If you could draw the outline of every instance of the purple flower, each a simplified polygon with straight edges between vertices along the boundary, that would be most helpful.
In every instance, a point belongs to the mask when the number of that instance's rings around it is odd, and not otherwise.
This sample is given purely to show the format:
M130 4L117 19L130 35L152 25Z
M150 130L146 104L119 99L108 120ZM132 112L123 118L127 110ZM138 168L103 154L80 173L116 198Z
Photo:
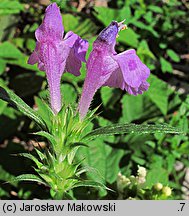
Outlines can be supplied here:
M114 48L116 43L116 39L118 32L126 27L123 22L117 23L116 21L112 21L112 23L100 33L93 45L93 49L91 53L87 62L87 73L82 93L79 104L79 111L81 119L84 118L89 108L91 102L96 91L102 86L107 86L119 88L126 90L129 94L134 95L141 94L148 89L149 85L146 80L150 76L150 71L146 65L142 63L136 53L133 49L117 54Z
M35 33L35 36L37 40L36 47L34 51L30 57L27 63L32 64L38 63L38 68L41 70L46 72L50 93L50 101L52 110L56 114L60 111L61 107L61 96L60 87L61 77L64 71L71 73L76 76L80 76L81 61L86 62L85 59L86 52L88 48L88 42L82 39L77 35L72 32L68 32L63 39L64 29L62 22L62 18L59 7L54 3L46 8L44 20Z

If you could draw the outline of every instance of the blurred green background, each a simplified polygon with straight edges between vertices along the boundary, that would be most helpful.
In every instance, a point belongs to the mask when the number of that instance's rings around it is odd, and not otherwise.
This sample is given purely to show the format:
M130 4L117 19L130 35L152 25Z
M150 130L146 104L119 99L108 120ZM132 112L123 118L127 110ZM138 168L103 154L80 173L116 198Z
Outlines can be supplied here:
M55 0L61 9L65 32L71 30L90 42L90 46L87 56L92 48L92 44L99 32L113 20L121 21L125 19L128 26L127 30L120 32L116 48L118 53L131 48L136 49L139 57L150 68L152 72L148 81L150 85L149 91L136 97L120 90L106 87L101 88L96 94L91 107L94 108L100 105L101 116L93 122L93 127L104 126L117 122L150 123L161 123L165 122L173 126L180 127L188 134L189 100L189 12L189 2L185 0L157 0L153 1L145 0L121 0L67 1ZM89 144L89 148L82 148L77 157L86 157L84 164L95 167L103 177L105 184L116 192L112 192L90 189L78 189L74 192L76 199L117 199L119 195L117 189L117 177L119 172L126 176L136 175L138 165L145 167L147 171L147 176L144 188L151 190L154 184L159 182L172 188L172 196L168 199L189 199L189 140L187 135L130 135L97 139ZM41 22L46 6L51 2L47 0L30 1L24 0L0 0L0 86L7 86L26 101L29 105L36 109L40 108L41 98L48 100L48 90L45 73L38 70L36 65L32 66L27 64L28 57L35 48L35 39L34 32ZM35 198L50 199L49 188L31 183L4 183L17 175L34 171L31 162L27 159L16 157L12 154L26 151L32 152L34 146L46 144L43 139L35 139L31 133L37 130L35 124L0 99L0 199L30 199ZM62 94L65 102L75 104L81 93L83 81L86 73L84 64L79 78L67 73L62 76ZM133 193L124 198L151 199L150 196L137 197L137 193ZM95 175L89 172L87 177L95 179Z

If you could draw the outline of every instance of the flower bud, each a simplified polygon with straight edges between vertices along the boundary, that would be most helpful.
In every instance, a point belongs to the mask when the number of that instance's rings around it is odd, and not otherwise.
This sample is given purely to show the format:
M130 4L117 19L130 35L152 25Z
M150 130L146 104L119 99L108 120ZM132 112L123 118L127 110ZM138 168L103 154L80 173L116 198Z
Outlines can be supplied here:
M154 189L158 191L161 191L163 187L164 186L160 183L156 183L154 186Z
M133 175L132 174L129 178L132 183L136 183L136 177Z
M117 179L117 185L118 191L123 192L124 188L130 184L131 183L130 179L120 173L119 172Z
M162 191L165 196L167 197L171 195L172 193L171 188L167 186L166 186L164 187L163 187Z
M147 173L146 168L139 166L138 165L137 175L136 179L139 185L140 184L144 184L146 182L146 178L145 178Z
M139 185L140 184L144 184L146 181L147 180L143 177L136 177L136 179Z
M141 166L138 166L138 168L137 173L139 177L146 177L147 171L145 170L147 169Z

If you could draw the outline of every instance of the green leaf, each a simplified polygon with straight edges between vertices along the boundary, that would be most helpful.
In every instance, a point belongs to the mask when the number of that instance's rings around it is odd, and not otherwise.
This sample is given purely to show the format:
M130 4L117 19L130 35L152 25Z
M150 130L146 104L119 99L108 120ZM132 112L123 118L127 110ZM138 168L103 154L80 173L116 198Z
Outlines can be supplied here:
M142 95L138 95L137 97L130 95L124 95L121 101L123 109L122 110L122 118L119 120L122 122L132 122L134 120L138 119L143 116L143 115L145 111L144 100L144 96ZM135 109L132 108L135 107Z
M7 106L7 103L1 100L0 101L0 116L2 114L4 110Z
M32 134L40 136L47 138L46 139L50 141L53 146L57 146L55 145L57 144L55 139L54 136L53 136L47 132L45 131L40 131Z
M96 34L98 27L90 20L92 19L77 16L70 14L65 14L63 15L64 27L65 31L73 31L77 34L81 36L82 38L86 38L91 37Z
M158 182L163 184L164 185L170 184L169 183L169 173L166 169L162 168L164 165L164 161L165 159L161 156L157 155L153 155L155 156L152 156L150 166L149 171L147 171L146 183L144 184L148 187L151 187Z
M107 159L107 157L111 152L111 147L105 144L102 138L99 139L94 141L90 141L90 145L88 145L88 148L80 148L78 154L76 155L80 157L79 158L81 161L84 157L86 159L84 160L83 161L83 165L93 167L98 170L98 171L103 178L99 178L96 173L92 172L88 172L86 173L88 177L89 178L93 180L97 180L103 183L106 178Z
M28 48L31 52L35 49L36 43L34 39L29 38L26 40L26 44L27 50Z
M81 19L80 17L79 26L78 24L77 28L74 29L74 32L81 36L83 38L88 38L86 39L90 38L90 39L95 36L98 30L98 26L95 25L91 20L92 19L88 19L88 18L84 20L83 21L83 16Z
M169 91L170 91L166 83L155 76L151 74L148 80L148 81L150 84L149 90L145 93L151 100L161 111L165 116L167 114L168 106Z
M172 73L173 69L172 66L165 58L161 57L160 56L160 60L161 68L164 73L167 72Z
M39 174L41 177L42 178L50 185L51 184L53 184L53 179L48 175L50 174L46 174L40 173Z
M112 102L111 98L112 100L113 93L113 89L111 88L105 87L100 89L101 92L101 96L102 100L104 106L108 106L108 103L111 101Z
M148 31L153 34L154 37L158 38L159 36L158 32L155 31L152 26L144 24L143 22L135 20L135 21L132 22L132 24L141 29L144 30Z
M77 95L76 89L71 85L66 83L65 82L62 86L61 84L61 91L63 96L64 94L64 104L72 104L76 103Z
M119 103L121 97L122 97L120 89L116 89L110 88L106 86L100 89L101 94L101 98L103 103L104 108L107 109L111 110L115 109L115 105L118 103Z
M2 166L0 164L0 180L3 181L7 182L14 178L16 177L12 175L5 170L4 170ZM17 185L18 184L14 182L14 183L11 182L12 185L16 187Z
M12 59L18 59L23 57L23 55L20 51L20 50L15 47L14 45L9 42L5 41L7 42L5 42L1 44L0 45L0 58L7 59L5 58Z
M151 99L147 94L147 92L146 92L142 95L138 95L137 97L133 95L124 95L121 101L122 107L122 115L120 119L119 120L120 123L125 123L125 122L129 123L135 120L139 120L153 118L160 114L161 114L155 102L153 104ZM132 108L135 107L135 109Z
M74 16L71 14L63 14L63 18L64 26L65 31L67 32L71 30L73 31L79 24L79 21L78 16Z
M167 156L165 160L166 160L167 164L167 170L171 175L172 170L173 171L175 167L175 160L176 160L174 155L171 154Z
M153 19L153 15L151 11L148 11L144 16L144 18L150 26L151 24L152 23L154 18Z
M67 1L57 0L52 0L49 2L56 2L59 7L65 10L69 9L68 8L68 2Z
M155 58L154 54L151 52L147 42L148 41L142 40L138 46L137 50L137 54L140 58L142 62L147 64L149 61L150 60L154 59L152 60L156 59Z
M18 14L20 11L24 10L24 5L20 3L18 2L20 1L14 0L1 0L0 3L0 15L14 14Z
M0 87L0 99L1 99L8 102L10 104L15 108L28 117L34 121L42 128L45 130L46 130L46 125L42 118L30 107L19 97L14 93L10 90Z
M162 8L154 5L150 5L149 4L148 9L156 13L162 14L163 12Z
M167 44L165 43L159 43L159 47L162 49L166 49L167 48Z
M83 146L81 147L87 147L89 146L83 143L70 143L69 145L70 149L79 147Z
M8 40L13 38L16 32L17 25L19 18L19 16L15 17L17 16L6 15L4 16L0 16L0 41L4 41L4 40L8 41Z
M4 59L7 63L20 66L21 67L31 70L39 71L38 70L36 65L31 65L27 64L28 57L23 54L16 46L11 43L7 41L0 44L0 59L1 57L3 61Z
M28 59L28 56L22 55L22 57L20 57L17 59L6 59L7 63L14 65L17 65L23 68L34 71L39 71L37 67L37 65L30 65L27 63ZM41 74L45 72L40 72Z
M89 143L91 144L87 146L89 147L87 148L83 148L79 150L78 155L81 158L85 157L85 161L84 159L83 164L85 166L96 167L94 168L98 170L98 173L93 171L94 170L82 170L84 173L85 171L89 179L97 180L102 183L106 181L111 184L115 181L120 170L119 165L119 163L121 159L124 154L124 150L114 149L107 145L103 142L102 138Z
M39 177L33 174L24 174L20 175L10 180L12 181L9 182L15 182L24 181L28 181L37 182L43 184L47 186L47 184Z
M129 6L125 6L121 9L114 9L107 7L95 7L96 14L95 12L94 14L98 20L99 19L105 26L107 26L114 20L121 21L125 19L126 19L126 22L124 23L129 23L129 22L131 18L131 10Z
M6 67L6 61L2 59L0 59L0 74L1 76L4 72Z
M144 134L163 133L177 134L181 134L183 133L180 129L173 127L172 127L167 124L159 124L155 125L149 124L138 124L140 125L134 124L114 124L114 125L103 127L96 129L86 135L83 139L86 140L91 140L97 137L102 136L111 136L115 134L124 134L129 133Z
M45 154L43 154L40 150L39 151L36 147L35 150L42 162L45 158L46 160Z
M111 153L110 153L106 159L107 161L106 174L106 178L107 182L111 184L116 181L118 174L120 170L119 164L122 157L123 157L124 153L124 151L122 150L116 149L112 149Z
M114 141L114 137L102 137L93 141L87 142L86 143L88 144L88 148L80 148L77 154L79 160L81 160L85 158L82 163L84 167L93 167L99 172L95 172L92 170L87 171L86 174L89 179L97 181L103 183L107 182L111 184L115 181L120 170L119 165L121 159L124 153L124 151L120 149L114 149L108 145L107 146L106 142L113 143ZM99 117L98 119L99 123L99 125L104 126L110 123L110 122L104 119Z
M3 196L10 197L10 194L6 191L4 189L0 188L0 194L1 200Z
M180 62L180 58L176 52L173 50L169 49L166 51L168 56L175 62Z
M94 14L97 18L98 19L106 26L107 26L113 21L111 20L115 20L118 16L119 14L119 10L111 9L113 8L99 7L95 7L95 9L96 13Z
M119 34L118 41L124 44L128 45L132 47L137 48L139 42L138 39L140 36L136 33L130 28L129 28L125 30L120 32Z
M158 167L158 168L151 170L147 173L146 181L145 185L149 186L147 187L152 187L153 185L157 183L161 183L165 185L167 185L169 183L168 178L168 172L164 169L162 167Z
M44 99L43 99L36 97L35 98L35 103L36 103L38 108L37 111L37 112L45 122L49 129L50 130L52 126L52 122L51 121L54 114L53 113L51 109Z
M80 176L81 174L86 173L86 175L88 171L89 172L94 173L97 177L97 175L101 177L99 178L103 178L101 174L100 174L98 170L92 167L86 166L82 166L82 168L78 169L76 173L76 176Z
M133 155L132 154L131 159L137 163L139 165L143 165L147 162L145 160L135 155Z
M92 187L104 189L112 191L112 190L108 188L103 184L102 183L89 180L85 180L78 182L74 184L71 188L71 189L79 187Z
M180 119L179 124L180 128L186 133L188 132L188 128L189 122L188 121L188 117L184 116L182 116L184 117Z

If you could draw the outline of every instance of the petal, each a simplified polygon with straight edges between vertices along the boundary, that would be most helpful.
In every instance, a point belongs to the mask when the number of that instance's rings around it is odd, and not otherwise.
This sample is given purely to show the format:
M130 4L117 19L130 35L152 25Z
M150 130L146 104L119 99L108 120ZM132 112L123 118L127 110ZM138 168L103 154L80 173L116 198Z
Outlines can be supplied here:
M140 86L138 90L138 93L141 94L145 91L147 91L150 85L149 83L145 81L146 82L143 82Z
M136 95L141 94L148 89L149 85L150 84L146 82L146 80L141 82L139 86L137 87L133 87L126 82L123 76L123 74L121 70L121 68L118 64L118 66L112 73L109 79L105 82L104 86L106 86L120 88L123 90L125 89L128 93L132 95ZM118 57L114 55L113 59L117 59ZM132 51L135 55L135 51L134 50L130 50L131 53Z
M139 58L136 54L135 50L129 50L114 56L114 57L117 61L120 67L125 81L128 85L132 87L137 88L149 77L150 73L150 71L147 66L142 63Z
M64 44L69 47L72 48L76 42L79 37L79 36L71 31L70 31L65 35L64 40Z
M97 51L99 50L93 50L90 55L87 64L87 76L86 76L84 84L82 93L79 104L79 108L80 118L83 119L87 113L88 110L91 102L96 91L103 85L104 85L111 75L114 70L118 67L118 65L114 59L113 60L111 56L107 56L102 52Z
M44 71L45 71L45 67L43 63L40 61L39 60L38 66L39 70Z
M35 49L31 55L28 60L28 64L34 65L35 64L39 62L38 52L39 50L39 42L36 42L36 46Z
M84 40L83 40L76 34L70 31L65 35L64 42L64 46L67 51L68 52L69 52L66 62L66 70L76 76L78 76L80 75L81 61L84 61L85 63L85 57L88 47L88 42Z
M88 49L89 46L88 41L84 40L79 37L74 45L75 54L77 58L81 61L86 62L85 56L86 58L86 53Z
M72 75L79 76L80 74L81 62L77 57L76 59L75 53L73 48L72 48L69 53L69 55L66 61L66 65L65 69L66 68L65 70L68 72L74 74Z
M28 64L34 65L34 64L38 63L38 59L39 61L38 56L35 50L31 55L28 60Z
M143 92L148 90L149 86L149 83L145 81L145 82L142 83L139 87L140 88L134 88L126 84L125 86L125 90L131 95L135 95L135 96L139 94L143 94Z
M46 8L45 15L43 22L36 31L35 34L36 38L38 41L51 40L61 40L63 36L64 30L62 22L62 18L59 7L58 7L56 3L54 3L50 5Z
M116 69L114 70L116 71L113 71L109 79L105 82L104 86L114 87L117 88L121 88L123 91L125 87L125 84L123 76L121 71L119 67Z

